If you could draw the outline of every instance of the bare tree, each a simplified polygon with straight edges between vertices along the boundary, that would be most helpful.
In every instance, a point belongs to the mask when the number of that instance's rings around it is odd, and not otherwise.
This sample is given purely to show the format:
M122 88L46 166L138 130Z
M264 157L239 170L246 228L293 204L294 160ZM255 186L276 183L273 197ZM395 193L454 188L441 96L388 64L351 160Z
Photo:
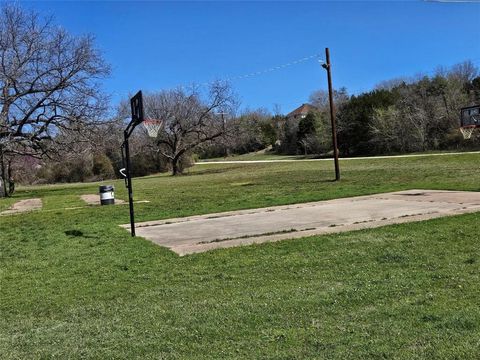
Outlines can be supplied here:
M79 131L90 125L94 125L106 108L106 98L99 89L98 81L109 74L109 68L93 45L93 38L89 36L73 37L64 30L53 24L51 19L45 19L33 11L26 11L15 5L6 4L0 7L0 160L2 164L8 163L7 158L13 154L25 155L39 157L51 151L56 137L60 132ZM3 168L0 176L5 184L7 171Z
M204 97L196 87L186 90L182 88L146 95L144 101L146 117L164 120L164 127L156 139L155 143L162 155L168 159L171 165L173 176L184 171L180 165L181 159L202 144L219 140L229 128L225 122L228 117L223 116L219 114L231 113L235 110L236 100L228 83L216 82L210 86L207 94Z
M410 80L406 77L399 77L395 78L381 81L374 86L374 89L379 90L388 90L390 91L395 88L410 83Z
M320 89L320 90L313 91L309 97L309 102L314 106L320 111L329 111L329 102L328 91ZM349 99L348 95L347 90L344 86L338 90L333 90L334 101L336 108L338 108Z
M274 103L273 106L273 114L276 116L281 116L282 114L281 108L281 104L277 103Z
M418 150L414 147L417 145L415 134L415 126L409 122L410 120L403 117L398 109L393 105L386 108L378 108L374 109L370 126L372 137L371 142L375 149L376 153L382 154L380 153L402 152Z

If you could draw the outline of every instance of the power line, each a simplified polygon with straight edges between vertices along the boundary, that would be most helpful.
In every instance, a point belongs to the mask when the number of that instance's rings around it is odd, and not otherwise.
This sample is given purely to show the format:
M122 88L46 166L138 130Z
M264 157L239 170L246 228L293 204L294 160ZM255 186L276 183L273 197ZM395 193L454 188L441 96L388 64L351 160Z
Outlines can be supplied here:
M302 63L315 58L322 64L326 62L322 59L321 59L319 54L312 54L314 55L307 56L290 62L275 66L262 70L241 75L227 77L223 80L230 81L239 80L241 79L259 76L267 73L279 70L298 64ZM207 82L203 84L209 84L212 82Z
M313 59L317 59L321 65L325 63L319 54L314 54L304 57L279 65L268 68L258 71L247 73L240 75L229 76L223 77L219 79L202 82L196 85L203 86L207 86L212 84L217 80L229 81L233 81L260 76L268 73L284 69ZM122 95L119 91L114 91L113 94L122 96L131 94L129 92ZM188 87L184 84L181 84L176 86L181 88Z

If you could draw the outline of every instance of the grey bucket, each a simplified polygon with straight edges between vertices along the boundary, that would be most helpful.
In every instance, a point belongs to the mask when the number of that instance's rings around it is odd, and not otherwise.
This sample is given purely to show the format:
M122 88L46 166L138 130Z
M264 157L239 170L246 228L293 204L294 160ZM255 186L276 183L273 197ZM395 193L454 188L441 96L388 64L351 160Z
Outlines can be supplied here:
M103 185L99 187L100 199L100 201L101 205L111 205L115 203L114 192L114 186L112 185Z

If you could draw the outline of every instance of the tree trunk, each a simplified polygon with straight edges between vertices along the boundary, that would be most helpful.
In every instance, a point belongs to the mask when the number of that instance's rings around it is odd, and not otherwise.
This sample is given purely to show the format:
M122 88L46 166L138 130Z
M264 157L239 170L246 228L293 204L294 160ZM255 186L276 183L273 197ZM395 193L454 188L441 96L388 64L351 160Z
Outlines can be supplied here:
M4 183L2 175L0 173L0 198L6 197L5 194L4 187Z
M8 197L9 193L7 190L7 184L8 178L7 176L5 167L3 150L0 147L0 183L1 187L0 192L0 197Z
M175 157L172 160L172 175L175 176L179 174L179 169L178 164L179 158Z
M12 171L12 163L11 159L9 159L7 168L8 190L8 196L10 196L14 194L15 190L15 184Z

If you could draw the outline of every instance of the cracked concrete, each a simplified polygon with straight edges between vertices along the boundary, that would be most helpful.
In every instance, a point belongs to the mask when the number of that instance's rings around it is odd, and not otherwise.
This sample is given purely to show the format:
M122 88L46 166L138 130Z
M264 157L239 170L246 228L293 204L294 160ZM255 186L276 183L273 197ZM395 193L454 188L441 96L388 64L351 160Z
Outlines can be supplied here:
M181 255L206 251L221 248L297 238L308 236L377 227L391 224L425 220L440 217L480 211L480 192L425 190L404 191L332 200L237 211L138 223L136 227L136 234L159 245L167 247ZM129 224L121 226L129 230Z

